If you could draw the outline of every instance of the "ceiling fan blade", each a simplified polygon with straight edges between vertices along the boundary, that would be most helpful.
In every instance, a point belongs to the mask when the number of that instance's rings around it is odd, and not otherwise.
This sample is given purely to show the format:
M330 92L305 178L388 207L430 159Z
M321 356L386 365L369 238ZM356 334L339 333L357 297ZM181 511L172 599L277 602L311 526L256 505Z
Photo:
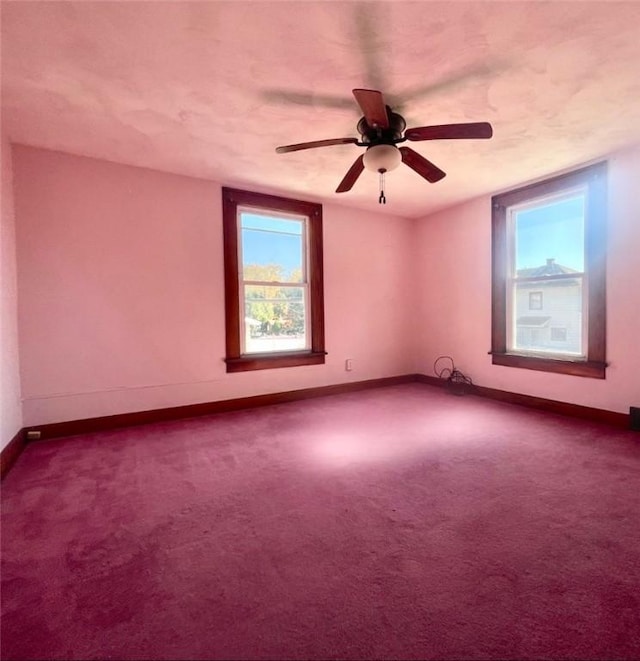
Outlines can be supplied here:
M487 139L492 137L493 133L491 125L487 122L479 122L475 123L462 123L412 128L405 130L405 137L411 141L450 139Z
M352 165L339 185L336 190L336 193L347 192L351 189L364 169L364 156L360 155Z
M364 77L367 85L377 89L386 89L383 72L385 68L384 63L385 45L384 32L381 28L390 18L389 13L383 9L379 3L365 2L354 4L354 18L353 22L356 30L357 40L357 48L363 60L364 68Z
M386 108L383 97L381 92L375 90L361 89L354 89L353 92L355 98L362 111L368 125L373 128L378 128L385 129L389 128L389 121Z
M328 146L347 144L355 144L359 141L355 138L338 138L334 139L331 139L309 142L295 144L277 147L276 150L277 153L286 153L295 151Z
M441 93L450 89L458 87L465 83L470 79L481 79L493 74L500 73L504 67L498 62L494 61L490 65L484 64L474 67L467 67L438 80L405 90L398 93L398 103L389 103L397 111L404 106L409 101L427 96L432 96L437 93Z
M440 169L435 165L409 147L399 147L401 153L403 162L431 183L435 183L445 177L446 173Z
M348 97L341 97L325 94L317 94L312 92L300 91L302 92L280 89L267 89L262 91L262 96L266 101L271 102L289 104L295 104L314 107L323 107L345 109L353 107L352 99Z

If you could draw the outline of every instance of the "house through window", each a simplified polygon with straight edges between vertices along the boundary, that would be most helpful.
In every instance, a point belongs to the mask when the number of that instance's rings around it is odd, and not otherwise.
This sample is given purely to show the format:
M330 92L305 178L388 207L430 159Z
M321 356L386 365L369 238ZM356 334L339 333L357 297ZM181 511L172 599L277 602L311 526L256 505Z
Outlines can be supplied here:
M223 188L223 221L224 235L227 368L229 372L324 363L324 325L322 277L322 205L234 189Z
M492 359L495 364L601 378L605 377L605 263L606 163L602 163L493 197L492 220L493 273L492 278Z

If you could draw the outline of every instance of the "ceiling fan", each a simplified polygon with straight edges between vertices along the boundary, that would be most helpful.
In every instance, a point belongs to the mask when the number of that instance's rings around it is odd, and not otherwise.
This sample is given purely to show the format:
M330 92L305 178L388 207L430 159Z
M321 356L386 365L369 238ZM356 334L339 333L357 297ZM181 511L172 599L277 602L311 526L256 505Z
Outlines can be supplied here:
M398 148L397 144L407 141L416 141L450 139L487 139L492 137L493 131L489 122L461 123L410 128L405 130L406 124L405 119L385 104L382 93L376 90L362 89L354 89L353 94L363 114L357 125L357 130L360 135L360 139L352 137L321 140L277 147L276 153L284 153L320 147L347 144L354 144L360 147L366 147L366 151L356 159L336 189L336 193L347 192L351 189L365 168L380 174L380 192L379 203L386 203L384 192L384 174L396 168L402 162L433 184L440 180L447 174L434 164L406 145Z

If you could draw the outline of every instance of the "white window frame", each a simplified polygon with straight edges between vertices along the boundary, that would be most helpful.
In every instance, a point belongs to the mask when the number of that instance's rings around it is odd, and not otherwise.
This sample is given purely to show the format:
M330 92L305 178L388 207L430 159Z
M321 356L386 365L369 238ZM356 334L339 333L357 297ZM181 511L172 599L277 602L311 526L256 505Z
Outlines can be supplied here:
M581 185L554 194L542 196L520 204L515 204L507 207L507 228L508 254L506 279L507 285L507 351L526 355L575 360L586 360L588 341L588 268L586 250L586 219L588 196L587 186ZM583 202L583 243L582 247L584 271L575 273L544 276L518 277L516 259L516 217L518 213L561 202L581 195ZM516 346L517 334L517 317L516 300L518 283L540 283L564 280L581 280L581 352L559 351L553 348L530 350ZM540 312L544 310L544 290L542 290L542 305Z
M309 220L308 216L268 210L263 208L239 205L237 209L237 217L238 273L239 309L239 316L241 351L241 356L251 356L262 353L274 354L287 353L291 349L277 350L269 350L265 352L248 351L246 345L247 330L245 316L245 286L295 287L303 289L305 341L303 346L296 350L307 351L311 349L309 278L308 274L309 252L308 230ZM242 229L242 213L248 213L277 220L295 221L302 224L302 282L293 282L244 280L244 272ZM251 231L263 231L267 233L280 233L276 231L251 229ZM284 232L280 234L290 234Z

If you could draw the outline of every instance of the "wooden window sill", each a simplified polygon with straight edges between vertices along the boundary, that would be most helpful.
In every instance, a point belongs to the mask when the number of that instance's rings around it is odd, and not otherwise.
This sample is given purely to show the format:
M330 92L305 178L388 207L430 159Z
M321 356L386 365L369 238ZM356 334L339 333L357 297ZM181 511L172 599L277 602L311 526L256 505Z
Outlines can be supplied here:
M593 378L604 379L607 365L603 362L552 358L541 357L523 354L490 352L492 356L492 363L498 365L556 373Z
M293 352L266 354L252 354L234 358L225 358L227 372L238 372L265 369L269 369L309 365L324 364L326 352L314 352L307 351L303 352Z

